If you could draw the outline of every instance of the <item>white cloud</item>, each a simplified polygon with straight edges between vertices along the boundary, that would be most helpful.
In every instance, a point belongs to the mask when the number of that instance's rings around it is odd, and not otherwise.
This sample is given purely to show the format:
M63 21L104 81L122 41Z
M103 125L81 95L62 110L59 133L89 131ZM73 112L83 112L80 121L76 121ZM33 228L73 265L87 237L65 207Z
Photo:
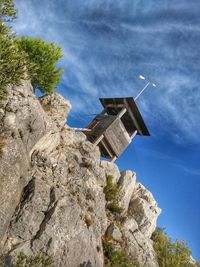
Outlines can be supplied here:
M199 142L200 129L199 120L200 113L199 66L197 58L200 54L198 44L200 28L198 24L185 19L176 21L176 17L159 20L159 8L155 9L149 4L145 4L145 10L140 9L143 2L137 1L129 5L127 0L126 5L118 0L112 10L113 1L103 2L92 0L84 3L66 2L66 9L54 9L55 1L44 1L40 2L27 0L16 0L19 11L19 18L14 29L20 34L41 37L48 41L54 41L63 47L65 56L62 62L66 71L63 80L70 93L66 92L73 100L77 113L83 110L90 110L97 111L100 106L93 104L98 102L98 97L134 96L144 86L143 82L138 80L138 74L143 73L148 75L157 82L158 86L155 90L151 88L139 99L138 104L153 132L159 131L161 133L172 136L176 142ZM173 7L176 12L183 11L182 5L177 4ZM148 12L155 12L156 20L147 21L150 17ZM79 3L79 9L76 8Z

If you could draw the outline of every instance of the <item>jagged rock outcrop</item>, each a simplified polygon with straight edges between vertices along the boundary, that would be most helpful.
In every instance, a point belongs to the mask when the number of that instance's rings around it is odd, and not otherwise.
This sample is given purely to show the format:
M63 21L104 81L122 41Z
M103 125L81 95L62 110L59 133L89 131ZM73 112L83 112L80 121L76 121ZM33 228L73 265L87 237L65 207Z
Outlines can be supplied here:
M138 183L137 183L129 205L129 211L135 219L138 224L140 230L146 237L150 238L153 232L155 231L156 227L156 222L159 215L161 211L152 195L142 184Z
M151 193L141 185L136 182L136 174L131 171L119 172L118 167L114 164L100 160L99 149L88 142L84 134L76 132L65 124L67 116L71 108L71 104L66 100L57 94L43 96L40 100L36 98L29 82L25 81L21 86L8 88L8 98L0 100L0 199L1 203L0 218L0 247L1 255L5 262L6 266L11 266L18 253L22 251L29 255L36 254L41 251L53 256L56 266L77 267L85 266L98 267L103 267L104 261L102 238L109 238L116 248L123 247L130 259L137 260L141 267L154 267L158 266L150 237L155 227L157 218L160 211ZM123 210L121 215L106 210L106 202L103 190L106 184L106 179L108 175L112 176L114 183L118 184L118 204Z
M120 207L123 208L123 212L126 213L128 210L129 205L132 194L133 194L136 181L136 174L131 171L123 171L122 173L121 171L121 176L118 182L119 187L118 202Z
M66 119L72 107L69 101L67 100L63 101L63 97L57 94L49 94L40 98L40 103L47 115L51 117L51 119L55 122L57 127L62 127L65 125L66 121Z
M119 180L121 175L117 165L113 163L106 161L101 161L101 163L100 163L105 172L106 176L112 176L112 180L114 183L118 183Z

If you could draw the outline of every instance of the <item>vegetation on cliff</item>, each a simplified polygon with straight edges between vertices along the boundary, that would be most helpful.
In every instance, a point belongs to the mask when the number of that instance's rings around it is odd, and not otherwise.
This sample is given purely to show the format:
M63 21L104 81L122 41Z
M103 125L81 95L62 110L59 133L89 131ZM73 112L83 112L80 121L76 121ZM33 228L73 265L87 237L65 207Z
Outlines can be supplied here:
M23 52L25 57L28 76L30 77L32 85L34 89L39 89L43 93L48 92L53 93L55 88L56 88L56 84L59 84L61 77L62 72L63 74L63 69L56 67L56 64L61 57L63 56L61 47L57 46L53 42L49 43L37 38L31 38L23 37L15 41L15 42L19 50Z
M1 98L6 96L5 88L8 84L12 84L16 85L19 84L21 79L24 78L25 59L22 52L19 50L14 41L15 37L10 28L5 23L13 21L16 17L16 11L12 0L0 0L0 96Z
M120 208L117 202L117 198L119 189L117 185L113 183L113 177L110 175L109 174L106 178L107 183L104 189L104 192L107 203L107 209L113 212L120 214L123 210L124 209Z
M16 267L54 267L54 262L52 257L47 255L43 253L38 254L34 256L28 256L22 252L21 251L17 257L16 262L14 265L11 266ZM0 262L0 267L4 267L4 264Z
M1 20L5 21L9 21L16 18L17 13L14 6L13 0L0 0L0 20L3 21Z
M52 93L60 81L63 69L57 67L56 65L59 59L63 56L61 47L57 46L53 43L47 43L40 39L23 37L21 38L16 38L16 35L11 31L11 27L5 24L13 21L16 19L17 13L14 7L13 0L0 0L0 70L0 97L6 97L6 93L5 89L7 85L19 85L21 80L27 78L31 80L34 89L38 88L43 93L48 92Z
M156 252L158 260L159 266L160 267L194 267L197 265L196 264L192 262L191 256L191 252L190 250L185 243L186 242L180 241L172 242L171 238L167 236L163 229L159 228L157 228L155 232L154 232L152 236L152 240L154 241L154 248Z
M112 243L108 240L104 240L103 242L103 246L105 258L105 267L139 267L138 263L135 263L127 259L125 252L122 250L115 250L112 245Z

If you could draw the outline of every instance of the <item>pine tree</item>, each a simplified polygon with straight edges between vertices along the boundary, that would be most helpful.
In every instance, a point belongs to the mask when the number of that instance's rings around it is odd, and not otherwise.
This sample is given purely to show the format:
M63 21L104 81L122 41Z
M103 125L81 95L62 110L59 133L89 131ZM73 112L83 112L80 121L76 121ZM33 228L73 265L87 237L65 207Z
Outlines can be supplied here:
M56 65L59 59L63 56L61 47L55 45L53 42L49 43L37 38L31 38L23 37L20 39L16 40L17 47L25 54L27 65L27 71L34 89L38 88L43 94L47 92L52 93L56 87L56 85L60 82L61 76L64 70L60 68L56 68Z

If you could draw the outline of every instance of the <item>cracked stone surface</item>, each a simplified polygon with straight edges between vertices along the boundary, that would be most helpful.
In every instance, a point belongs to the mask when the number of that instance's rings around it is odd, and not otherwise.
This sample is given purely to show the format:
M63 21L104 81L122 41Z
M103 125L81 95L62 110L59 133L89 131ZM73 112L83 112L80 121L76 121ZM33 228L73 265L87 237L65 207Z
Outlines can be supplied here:
M146 236L141 232L140 231L137 223L134 219L129 217L130 218L126 218L126 220L122 226L122 232L124 237L125 245L126 243L125 248L126 252L129 257L130 258L139 262L141 267L159 267L157 262L156 255L156 254L153 248L153 242Z
M124 209L122 210L125 212L127 212L132 194L133 193L136 181L136 175L134 172L130 171L122 171L121 174L120 178L118 182L119 188L119 197L118 195L119 206Z
M55 123L57 127L62 127L65 125L66 121L66 119L72 107L69 101L65 99L60 95L55 93L56 94L48 94L41 97L40 98L40 103L44 110L48 115Z
M126 252L129 257L139 262L141 267L158 267L155 255L150 237L155 226L160 211L151 193L141 185L137 183L135 173L131 171L120 172L117 165L100 160L100 150L88 141L83 133L78 133L65 124L67 116L71 108L71 103L57 94L47 95L38 100L35 96L29 81L24 81L20 87L7 87L8 95L6 99L0 99L0 199L1 203L0 218L0 254L4 259L8 267L12 265L21 250L28 255L35 255L39 252L43 251L54 258L55 266L62 267L104 267L102 240L107 232L117 248L124 246ZM106 175L113 175L113 182L119 186L118 205L124 208L123 214L119 215L106 210L106 203L103 189L106 184Z
M114 240L119 242L122 241L122 235L118 227L113 223L111 224L110 224L108 228L107 227L106 236L112 238Z
M140 231L146 236L150 238L153 232L155 231L156 227L156 222L158 217L162 210L158 207L156 202L153 196L142 184L138 183L137 183L135 187L134 193L132 195L131 200L129 206L129 211L138 223Z
M39 105L29 81L24 81L22 85L17 87L7 87L8 97L0 100L0 106L2 110L0 114L0 179L1 177L0 196L1 209L0 212L0 242L3 242L4 233L7 229L16 205L19 201L22 189L26 185L30 178L29 174L30 162L27 155L32 148L44 134L51 130L56 130L55 126L48 117L40 105Z

